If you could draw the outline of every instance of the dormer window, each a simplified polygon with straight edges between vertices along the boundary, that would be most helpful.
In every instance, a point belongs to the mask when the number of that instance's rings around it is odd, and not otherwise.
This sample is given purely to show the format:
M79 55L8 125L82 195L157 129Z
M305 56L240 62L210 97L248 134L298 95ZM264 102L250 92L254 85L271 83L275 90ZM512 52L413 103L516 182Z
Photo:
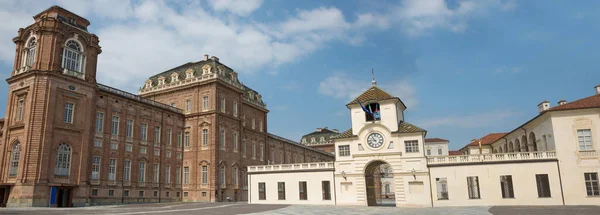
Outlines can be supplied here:
M316 138L314 137L311 138L311 143L315 143L316 142Z
M151 80L147 80L145 86L145 88L151 88L152 86L152 81Z
M76 41L71 39L67 41L64 47L62 59L62 67L70 72L83 73L82 69L83 65L83 51L80 44Z
M177 82L178 81L178 77L179 77L178 73L173 73L171 76L171 82Z
M186 71L186 79L190 79L193 78L193 70L190 69Z
M307 142L306 138L302 138L302 143L307 143Z
M158 85L164 85L165 83L165 77L162 76L158 78Z
M211 67L208 65L206 65L203 67L202 68L203 75L208 74L212 73L211 72Z
M320 142L325 142L325 137L320 137Z

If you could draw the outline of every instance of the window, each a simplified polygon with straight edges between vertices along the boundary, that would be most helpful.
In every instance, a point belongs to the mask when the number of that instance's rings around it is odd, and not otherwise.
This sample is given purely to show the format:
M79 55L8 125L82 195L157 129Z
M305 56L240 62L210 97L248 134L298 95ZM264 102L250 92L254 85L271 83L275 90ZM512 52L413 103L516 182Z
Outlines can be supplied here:
M73 122L74 104L72 103L65 103L64 108L64 122L72 124Z
M147 132L148 124L144 123L141 126L141 140L143 141L147 141Z
M181 184L181 167L177 167L176 170L176 184L179 184L177 185Z
M166 197L170 197L170 192L168 190L166 193Z
M36 44L36 39L34 36L29 42L27 48L26 54L26 58L25 65L30 67L33 66L34 60L35 62Z
M139 191L139 196L142 197L144 196L144 191Z
M157 197L158 195L158 191L153 191L153 197Z
M180 192L176 192L176 197L180 197Z
M201 175L202 179L202 184L207 184L208 179L207 181L208 176L207 167L208 166L202 166L202 177Z
M160 149L159 148L155 148L154 151L154 156L160 156Z
M184 176L183 183L185 184L189 184L189 176L190 172L189 171L189 167L184 167Z
M101 148L102 146L102 140L100 139L95 139L94 142L94 147Z
M376 121L380 120L380 107L378 102L374 103L370 103L365 107L361 106L365 112L366 121Z
M542 198L543 197L551 197L551 194L549 184L549 179L547 174L536 174L536 180L538 195L538 197Z
M123 192L123 196L128 197L129 195L129 190L124 190Z
M339 147L338 145L339 156L350 156L350 146L348 145L340 145Z
M112 196L110 197L114 196L114 190L109 190L108 192L108 196Z
M117 160L113 158L109 160L109 165L108 180L109 180L113 181L116 180L116 165Z
M176 154L176 158L178 159L182 159L182 153L178 152Z
M161 140L161 129L158 125L156 128L155 126L155 137L154 135L155 139L154 142L158 144L160 144Z
M186 108L185 110L187 113L191 112L191 99L190 101L189 99L185 101L185 108Z
M23 114L24 100L23 98L20 98L18 99L17 108L16 121L21 121L22 119Z
M238 183L238 169L239 168L235 167L233 169L233 177L234 185L236 185L237 187Z
M203 129L202 132L202 145L204 146L208 146L208 129Z
M221 107L221 112L225 113L226 111L226 100L227 99L223 98L222 97L221 102L220 109Z
M208 96L204 96L203 99L203 110L208 110L209 108L209 98Z
M260 152L259 156L260 154L260 160L262 161L264 157L264 146L261 142L259 150Z
M243 157L245 158L246 156L246 144L244 139L242 142L242 144L241 149Z
M449 198L448 188L447 183L447 179L445 178L436 178L436 180L437 196L438 200L448 200Z
M233 116L236 117L238 116L238 107L237 102L233 102Z
M598 177L598 173L584 173L585 182L587 194L587 196L600 196L599 182Z
M256 157L256 149L254 141L252 144L252 158L255 159Z
M238 137L237 132L234 132L233 135L233 146L234 152L237 152L238 150Z
M469 199L480 199L479 185L478 178L477 176L469 176L471 177L467 177Z
M500 182L502 194L502 198L514 198L514 192L513 187L512 176L510 175L502 175L504 176L500 176Z
M206 197L207 193L208 192L202 192L201 196L202 194L202 197Z
M145 161L144 163L143 161L139 163L139 169L138 182L145 182Z
M442 155L442 148L438 148L438 155Z
M172 131L171 129L167 129L167 145L171 145L172 143Z
M144 154L143 155L147 154L147 148L145 147L140 147L140 154Z
M171 156L171 152L172 151L168 150L167 149L165 157L166 156L168 158L172 157Z
M307 185L306 181L302 181L300 182L299 183L299 199L302 200L307 200L307 190L306 183Z
M330 181L322 181L322 196L323 200L331 200L330 185Z
M258 182L259 192L259 200L266 200L266 189L265 184L264 182L260 182L259 184Z
M153 164L153 183L159 183L159 173L160 169L159 164Z
M221 149L225 149L225 131L226 130L222 129L220 130L219 143Z
M129 160L125 160L124 163L123 176L123 180L126 181L130 181L131 169L131 161Z
M184 144L185 148L189 148L190 146L190 134L189 132L185 132L184 139Z
M111 150L117 150L118 148L118 143L114 142L111 142L110 147Z
M11 160L10 171L9 175L12 176L16 176L18 171L19 162L20 156L20 142L17 142L13 145L11 155Z
M225 185L225 167L223 166L220 167L220 171L219 184L221 185Z
M284 152L282 151L281 150L279 154L281 154L279 156L280 160L280 164L283 164L284 162Z
M96 116L96 132L102 132L103 130L103 125L104 113L100 112L98 112Z
M253 129L255 129L255 118L252 118L251 123L252 130Z
M188 192L184 192L184 197L188 197Z
M263 132L263 121L261 120L259 120L259 131L262 132Z
M415 152L419 152L419 148L418 147L419 145L417 140L413 140L409 141L405 141L405 149L407 153Z
M129 138L133 138L133 120L131 119L127 119L126 130L126 137Z
M285 200L285 182L278 182L278 200Z
M98 190L96 189L92 189L91 194L93 196L97 196L98 194Z
M111 134L115 136L118 135L119 125L119 117L117 116L112 116L112 125Z
M71 147L65 143L61 143L58 148L56 158L55 175L64 176L68 176L70 172L71 151Z
M91 179L93 179L95 180L99 179L100 165L101 158L98 156L93 156L92 168L92 172Z
M134 146L130 143L127 143L125 146L125 150L128 152L132 152L132 147Z
M427 155L431 155L431 149L427 149L426 151Z
M63 54L62 67L73 72L82 73L82 61L83 57L81 47L78 43L73 40L68 40L64 48Z
M182 134L180 131L177 136L177 147L181 147L182 145Z
M577 131L578 135L579 149L581 151L587 151L594 150L592 143L591 136L591 130L589 129L580 129L578 130Z
M246 126L246 116L244 115L242 115L242 126Z

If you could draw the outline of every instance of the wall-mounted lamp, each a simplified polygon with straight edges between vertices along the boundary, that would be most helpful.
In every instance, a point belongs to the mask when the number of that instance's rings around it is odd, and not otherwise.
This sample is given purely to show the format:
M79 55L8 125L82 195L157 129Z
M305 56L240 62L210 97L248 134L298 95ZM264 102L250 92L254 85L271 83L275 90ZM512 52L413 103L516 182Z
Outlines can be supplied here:
M346 176L344 171L341 172L343 178L345 179L343 180L346 180Z
M416 173L415 175L416 171L415 172L414 167L411 171L412 174L414 178L415 181L416 179Z

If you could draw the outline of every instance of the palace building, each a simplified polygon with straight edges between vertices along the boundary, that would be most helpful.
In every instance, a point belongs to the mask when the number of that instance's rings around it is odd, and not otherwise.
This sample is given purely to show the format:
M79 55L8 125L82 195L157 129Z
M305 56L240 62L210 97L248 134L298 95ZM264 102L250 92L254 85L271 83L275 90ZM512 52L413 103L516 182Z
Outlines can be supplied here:
M599 182L600 162L600 85L596 86L594 95L571 102L559 101L557 106L550 107L548 100L538 105L539 114L510 132L492 133L469 143L459 151L447 151L447 140L436 138L425 138L427 131L404 120L406 107L400 99L385 92L373 82L373 86L347 105L351 118L351 128L331 138L335 146L336 162L319 162L295 164L258 165L248 167L250 193L249 202L253 204L307 204L376 206L381 205L393 205L400 207L481 206L500 205L600 205L600 189ZM379 113L373 114L356 101L378 105Z
M240 83L236 72L220 62L218 58L205 56L197 62L187 63L149 78L137 95L97 83L97 60L101 50L99 37L88 31L89 21L58 6L52 6L33 17L35 23L20 29L13 40L16 45L14 67L7 81L9 85L5 118L0 120L0 207L62 207L94 205L180 201L245 201L247 196L247 166L252 165L334 161L332 155L269 133L267 129L267 108L259 93Z

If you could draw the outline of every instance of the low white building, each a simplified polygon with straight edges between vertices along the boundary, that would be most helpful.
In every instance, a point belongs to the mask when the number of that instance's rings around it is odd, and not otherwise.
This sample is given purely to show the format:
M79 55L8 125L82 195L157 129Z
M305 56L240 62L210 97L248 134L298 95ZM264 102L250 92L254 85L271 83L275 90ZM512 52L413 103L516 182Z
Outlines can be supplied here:
M492 133L470 143L462 149L463 155L448 156L447 144L442 141L425 141L426 131L403 120L406 107L399 98L390 95L374 85L357 98L361 102L379 103L380 117L375 118L365 113L358 102L354 101L347 105L351 113L352 127L334 138L336 161L332 163L316 163L252 166L248 170L250 204L320 204L343 205L381 205L379 189L383 188L374 180L380 177L379 166L383 164L389 165L390 178L386 178L387 182L393 184L394 202L397 207L469 206L478 205L600 205L600 188L598 178L600 170L600 85L595 86L595 95L568 103L562 101L553 108L546 101L539 104L539 115L507 133ZM443 143L447 146L442 151L443 155L435 154Z

